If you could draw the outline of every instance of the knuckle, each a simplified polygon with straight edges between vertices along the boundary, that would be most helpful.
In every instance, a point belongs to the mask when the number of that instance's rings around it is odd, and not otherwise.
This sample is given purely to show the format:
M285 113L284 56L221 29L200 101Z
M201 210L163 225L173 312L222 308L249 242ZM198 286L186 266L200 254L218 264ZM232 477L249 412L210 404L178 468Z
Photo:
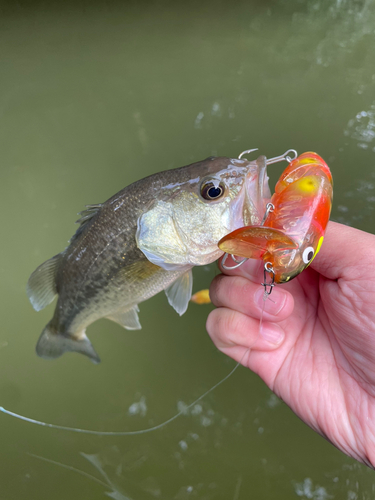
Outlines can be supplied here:
M234 277L228 279L228 281L226 285L225 292L226 300L229 305L232 306L237 303L238 295L240 289L239 288L239 282L238 278Z
M213 334L214 336L216 319L215 316L216 310L214 310L209 313L209 314L206 321L206 329L208 333L212 338Z
M224 308L211 311L207 319L206 326L207 331L217 347L224 346L233 345L229 338L230 334L233 330L233 321L236 325L236 315L235 311Z
M213 304L218 307L228 307L236 310L240 310L247 313L251 307L251 298L254 294L254 284L245 278L237 276L229 276L221 275L214 278L210 288L210 297Z
M219 315L218 320L218 328L221 333L222 336L226 336L228 333L232 328L232 316L233 311L226 309L225 310L221 310L222 314Z
M231 336L236 335L237 332L242 330L244 326L243 323L243 315L232 310L230 310L228 316L227 314L226 323L226 331L228 336Z
M219 306L221 305L223 296L225 296L225 281L226 277L223 275L219 275L214 278L214 279L211 284L210 289L210 296L211 300L214 305Z

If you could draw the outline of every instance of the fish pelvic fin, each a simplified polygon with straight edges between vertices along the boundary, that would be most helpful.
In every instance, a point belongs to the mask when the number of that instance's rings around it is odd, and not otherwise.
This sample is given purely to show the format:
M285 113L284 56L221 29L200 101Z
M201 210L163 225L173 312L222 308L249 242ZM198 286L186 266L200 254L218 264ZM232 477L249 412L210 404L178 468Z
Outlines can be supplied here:
M36 348L37 355L46 359L54 359L60 356L66 352L77 352L89 357L92 362L99 363L100 359L86 335L84 331L78 337L70 334L64 334L60 333L52 326L50 321L44 329L37 343Z
M26 287L26 291L29 299L33 307L36 311L40 311L50 303L51 303L57 293L56 284L56 276L61 260L62 255L58 254L53 257L42 264L31 274Z
M176 279L173 283L166 288L165 291L169 304L173 307L180 316L186 312L190 300L192 295L193 276L191 269L190 269Z

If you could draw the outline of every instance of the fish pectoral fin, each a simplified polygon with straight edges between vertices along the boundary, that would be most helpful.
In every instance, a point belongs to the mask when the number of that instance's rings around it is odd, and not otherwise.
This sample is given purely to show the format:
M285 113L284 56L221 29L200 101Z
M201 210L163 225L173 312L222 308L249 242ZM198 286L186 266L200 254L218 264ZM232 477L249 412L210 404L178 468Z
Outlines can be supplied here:
M186 312L192 293L193 278L191 269L183 274L168 287L165 291L169 303L176 311L180 316Z
M236 230L222 238L218 244L219 248L226 253L242 257L257 259L261 259L266 251L272 251L284 249L294 249L298 248L297 243L284 233L279 230L263 226L247 226Z
M142 328L138 316L139 308L136 304L132 309L125 311L121 309L110 315L107 318L119 324L125 328L129 330L138 330Z
M36 346L36 351L39 356L48 359L53 359L59 357L66 352L78 352L90 358L92 362L99 363L100 359L83 330L79 336L79 337L67 334L62 334L56 331L49 322L43 331Z
M51 303L57 293L56 284L56 275L61 259L61 253L53 257L42 264L31 274L27 284L26 291L29 299L33 307L36 311L40 311L50 303Z

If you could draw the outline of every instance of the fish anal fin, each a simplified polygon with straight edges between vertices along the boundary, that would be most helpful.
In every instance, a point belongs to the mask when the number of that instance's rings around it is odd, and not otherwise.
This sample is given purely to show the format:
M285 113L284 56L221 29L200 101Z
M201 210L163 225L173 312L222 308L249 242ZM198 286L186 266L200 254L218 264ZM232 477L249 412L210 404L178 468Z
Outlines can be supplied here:
M192 294L192 290L193 278L191 268L175 280L168 288L164 289L169 303L176 311L180 316L186 312Z
M142 328L139 319L138 315L139 309L137 305L130 309L125 311L121 309L110 315L107 318L119 324L125 328L129 330L138 330Z
M298 248L298 244L283 232L277 229L261 226L248 226L236 230L222 238L219 242L218 245L221 250L230 254L248 258L261 259L266 252L272 252L283 249L294 249Z
M100 359L86 335L84 331L78 336L75 336L67 334L62 334L56 331L49 322L43 331L36 346L36 351L39 356L48 359L54 359L60 356L66 352L77 352L89 357L92 362L99 363Z
M94 363L100 363L100 359L88 338L87 338L85 333L83 330L79 335L65 334L57 332L53 327L50 322L44 329L40 337L36 346L36 352L41 358L50 359L54 359L59 357L66 352L77 352L86 356Z
M36 311L40 311L50 303L51 303L57 293L56 284L56 275L61 259L61 254L58 254L40 265L31 275L27 284L26 291L29 299L33 307Z

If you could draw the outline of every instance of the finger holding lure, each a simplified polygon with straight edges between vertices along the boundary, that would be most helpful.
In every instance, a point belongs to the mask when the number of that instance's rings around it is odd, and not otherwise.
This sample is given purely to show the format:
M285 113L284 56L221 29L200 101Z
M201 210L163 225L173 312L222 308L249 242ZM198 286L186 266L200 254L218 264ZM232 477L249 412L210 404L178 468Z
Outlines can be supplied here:
M321 247L331 211L333 189L332 176L328 166L320 156L312 152L306 152L291 161L276 184L275 190L261 226L251 225L236 230L223 237L219 242L219 248L228 254L234 255L245 258L236 265L240 265L247 259L262 259L264 263L264 281L265 293L269 296L275 283L285 283L299 275L313 260ZM225 259L223 265L224 269L234 269L225 266ZM269 273L270 279L266 280Z

